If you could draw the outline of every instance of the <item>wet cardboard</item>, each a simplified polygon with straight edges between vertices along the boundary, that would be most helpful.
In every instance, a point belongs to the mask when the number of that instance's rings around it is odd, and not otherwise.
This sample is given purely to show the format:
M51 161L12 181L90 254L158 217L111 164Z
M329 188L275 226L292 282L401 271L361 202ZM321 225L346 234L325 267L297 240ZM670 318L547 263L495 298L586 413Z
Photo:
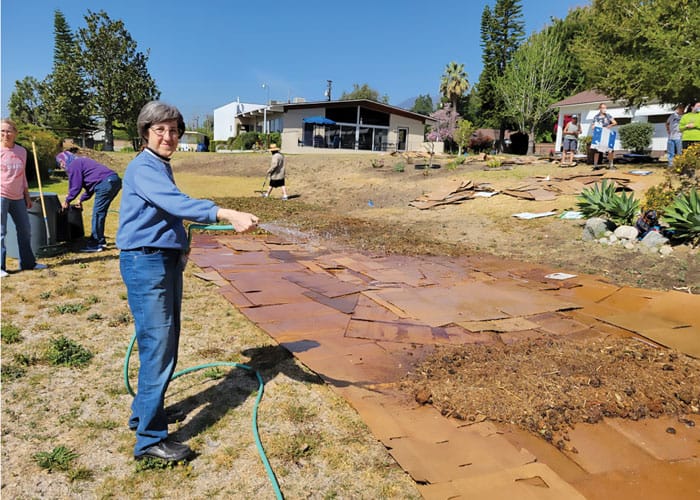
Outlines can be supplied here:
M643 449L658 460L676 461L694 458L700 458L700 427L696 426L700 423L700 418L696 415L692 415L688 418L697 425L691 427L679 421L677 417L666 416L656 419L647 418L636 421L621 419L604 419L605 424L616 430L630 441ZM673 434L667 431L672 428Z
M653 457L622 434L608 425L590 424L578 424L569 433L570 440L567 444L569 448L565 452L570 458L591 474L597 474L611 471L626 470L633 470L652 463L655 461ZM569 451L575 447L577 452Z
M353 405L373 432L408 473L427 484L418 486L425 498L566 498L581 498L573 487L545 465L534 463L535 455L510 441L489 422L470 425L441 416L433 407L422 407L395 389L403 376L439 343L516 342L534 335L573 335L591 330L603 334L631 335L632 319L625 317L646 309L667 322L646 327L648 333L671 326L674 334L685 329L676 326L696 320L687 313L698 310L697 298L615 287L599 277L581 276L569 280L577 287L543 290L541 275L550 272L546 268L487 256L451 259L431 257L368 257L360 254L326 253L291 245L264 243L262 251L259 238L249 245L223 247L206 235L196 235L207 248L193 248L194 261L208 272L217 272L230 283L221 287L222 294ZM595 492L595 478L628 478L664 463L658 460L697 460L698 432L678 426L676 436L659 435L663 422L623 422L619 424L578 425L569 435L578 453L567 452L568 461L578 464L583 477L570 473L572 466L560 466L569 481ZM528 321L537 328L496 333L488 331L475 332L454 323L479 328L478 323L491 320ZM303 269L303 277L294 283L284 275L297 275ZM361 293L341 294L353 287L365 287ZM284 304L260 305L263 301L290 301ZM567 310L572 304L583 309Z
M418 485L419 490L424 499L429 500L463 499L468 500L585 500L585 497L572 486L564 481L545 464L537 463L531 463L518 467L510 468L471 478L463 478L437 484L423 485Z

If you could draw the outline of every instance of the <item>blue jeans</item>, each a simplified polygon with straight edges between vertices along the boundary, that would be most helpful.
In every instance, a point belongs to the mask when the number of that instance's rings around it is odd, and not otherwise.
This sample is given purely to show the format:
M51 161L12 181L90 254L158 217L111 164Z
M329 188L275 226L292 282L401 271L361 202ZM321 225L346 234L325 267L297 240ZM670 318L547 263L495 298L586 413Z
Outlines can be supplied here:
M118 175L114 174L99 182L95 187L94 192L95 198L93 207L91 237L91 243L96 244L105 244L106 240L104 235L105 227L105 223L109 207L111 203L121 189L122 182Z
M667 147L668 165L672 167L674 156L682 153L682 141L679 139L668 139L667 143Z
M20 269L25 270L33 269L36 264L35 256L31 247L31 227L26 204L24 199L16 200L12 200L8 198L2 197L0 207L0 236L1 266L2 270L6 270L6 249L5 240L7 232L7 220L8 214L11 216L17 231L17 239L19 258L19 265Z
M123 250L120 255L120 269L123 280L127 288L128 302L134 319L140 365L139 369L137 393L132 403L132 412L128 427L137 429L134 456L142 455L146 449L168 438L168 427L164 404L164 398L177 362L180 331L180 320L182 296L183 272L184 267L180 252L176 250L161 250L144 248L136 250Z

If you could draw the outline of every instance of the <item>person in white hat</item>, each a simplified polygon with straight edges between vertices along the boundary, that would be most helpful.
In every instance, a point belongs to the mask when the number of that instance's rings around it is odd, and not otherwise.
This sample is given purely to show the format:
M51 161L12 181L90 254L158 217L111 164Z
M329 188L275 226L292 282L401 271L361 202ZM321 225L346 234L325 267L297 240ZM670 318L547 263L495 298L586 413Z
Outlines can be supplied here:
M267 172L267 176L269 176L269 184L267 192L263 193L262 197L269 197L273 188L280 187L282 190L282 200L287 200L288 198L285 183L285 159L276 143L271 143L269 150L272 154L271 165Z

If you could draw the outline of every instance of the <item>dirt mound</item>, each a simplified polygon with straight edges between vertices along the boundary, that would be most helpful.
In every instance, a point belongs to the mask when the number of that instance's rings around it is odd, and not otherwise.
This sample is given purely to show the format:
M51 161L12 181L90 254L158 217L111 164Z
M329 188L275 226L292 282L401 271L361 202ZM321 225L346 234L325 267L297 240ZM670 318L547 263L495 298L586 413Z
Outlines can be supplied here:
M445 415L470 422L487 420L515 424L546 439L561 449L576 451L568 446L568 430L578 423L596 423L604 417L621 417L635 420L667 414L677 416L681 424L694 426L700 406L700 361L670 350L654 348L635 339L597 338L577 342L556 340L524 341L507 346L477 345L461 348L440 347L403 382L403 389L414 395L419 402L432 404Z

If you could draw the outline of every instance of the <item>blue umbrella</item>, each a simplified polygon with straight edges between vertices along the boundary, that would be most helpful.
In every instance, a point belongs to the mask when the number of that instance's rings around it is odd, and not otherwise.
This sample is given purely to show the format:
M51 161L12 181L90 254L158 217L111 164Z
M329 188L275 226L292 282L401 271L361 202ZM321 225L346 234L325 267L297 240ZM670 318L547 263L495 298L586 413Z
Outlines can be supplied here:
M307 117L303 119L304 124L305 123L317 125L335 125L336 122L327 118L323 116L313 116L311 117Z

